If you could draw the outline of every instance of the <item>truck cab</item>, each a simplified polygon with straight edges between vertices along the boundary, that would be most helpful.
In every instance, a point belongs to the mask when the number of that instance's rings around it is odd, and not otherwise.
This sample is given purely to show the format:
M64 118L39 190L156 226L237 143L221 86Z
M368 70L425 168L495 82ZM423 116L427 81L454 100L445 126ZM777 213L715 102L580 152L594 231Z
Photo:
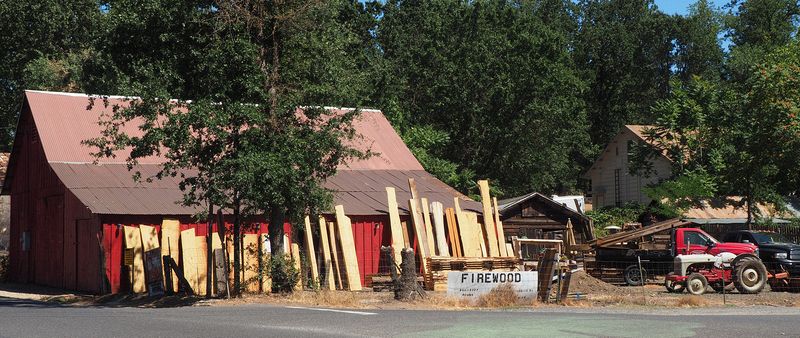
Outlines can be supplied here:
M761 231L740 230L727 233L723 238L726 241L744 243L750 243L758 246L759 250L759 256L770 271L778 271L785 270L789 272L791 276L795 276L800 275L800 246L780 234Z
M704 254L716 255L722 252L728 252L736 255L745 254L758 254L758 247L751 243L719 242L711 236L698 228L678 228L673 230L671 239L673 255Z

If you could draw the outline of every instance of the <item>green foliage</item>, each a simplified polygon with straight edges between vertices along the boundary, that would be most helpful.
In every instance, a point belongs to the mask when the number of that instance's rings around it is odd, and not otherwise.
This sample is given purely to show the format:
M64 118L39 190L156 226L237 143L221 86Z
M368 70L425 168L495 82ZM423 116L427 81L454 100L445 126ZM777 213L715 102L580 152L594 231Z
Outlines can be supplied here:
M274 255L269 259L270 275L273 293L288 293L293 292L295 287L300 279L300 271L297 270L290 255L286 254L287 255Z
M655 203L656 212L671 217L678 217L685 211L691 207L699 205L701 201L710 199L716 196L717 189L715 179L702 169L697 170L689 171L683 173L674 178L653 186L644 188L644 192L652 199L660 203Z

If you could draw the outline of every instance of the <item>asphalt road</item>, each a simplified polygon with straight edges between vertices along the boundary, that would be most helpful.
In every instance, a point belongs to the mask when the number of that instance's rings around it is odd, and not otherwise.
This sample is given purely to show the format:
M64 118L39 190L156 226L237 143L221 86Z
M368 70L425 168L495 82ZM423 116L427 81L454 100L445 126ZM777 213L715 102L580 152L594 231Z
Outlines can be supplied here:
M202 306L150 309L123 307L75 307L46 304L34 301L0 298L0 337L235 337L242 336L265 337L361 337L365 336L452 337L519 337L524 336L563 337L686 337L695 336L718 337L750 336L761 337L785 336L800 337L800 309L779 308L679 309L674 310L550 309L523 311L420 311L398 310L340 310L260 305L222 306Z

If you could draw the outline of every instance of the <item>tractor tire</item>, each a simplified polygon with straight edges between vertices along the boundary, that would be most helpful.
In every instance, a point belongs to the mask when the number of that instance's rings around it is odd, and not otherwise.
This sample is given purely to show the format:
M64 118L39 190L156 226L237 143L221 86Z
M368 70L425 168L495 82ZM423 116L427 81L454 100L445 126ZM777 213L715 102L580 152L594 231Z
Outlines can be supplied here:
M759 260L753 259L743 259L738 261L734 267L734 284L736 289L743 294L753 294L761 292L767 283L767 270L763 263Z
M666 280L664 285L668 293L681 293L685 290L685 286L683 284L679 283L675 283L674 281Z
M710 284L713 290L719 293L723 293L723 282L716 282L718 283L714 283ZM727 294L735 290L735 284L732 282L724 286L724 290Z
M705 293L708 286L708 282L705 276L701 274L697 273L693 273L688 276L686 283L686 288L689 293L695 295L701 295Z
M624 271L624 279L627 285L632 286L639 286L643 285L644 281L642 279L643 276L646 280L647 272L643 269L640 270L637 265L629 265Z

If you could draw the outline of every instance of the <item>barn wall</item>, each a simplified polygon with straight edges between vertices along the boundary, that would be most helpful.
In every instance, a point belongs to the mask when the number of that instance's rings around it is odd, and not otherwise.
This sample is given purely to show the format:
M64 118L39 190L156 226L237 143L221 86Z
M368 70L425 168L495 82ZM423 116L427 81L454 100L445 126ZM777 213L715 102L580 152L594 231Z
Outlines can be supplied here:
M195 236L204 236L208 233L206 222L198 222L190 217L180 216L136 215L102 215L101 219L102 223L102 244L104 261L103 278L102 282L105 286L104 292L111 293L129 292L129 285L123 281L128 277L123 276L123 261L124 239L123 226L132 226L137 227L142 224L155 227L160 241L161 237L161 224L164 219L178 219L180 224L180 231L195 229ZM244 234L267 234L267 223L261 222L254 222L242 227ZM284 226L284 230L290 238L288 245L292 244L292 229L291 224L287 222ZM227 231L231 231L233 226L226 217L225 224ZM219 230L218 224L214 223L212 226L215 233Z

